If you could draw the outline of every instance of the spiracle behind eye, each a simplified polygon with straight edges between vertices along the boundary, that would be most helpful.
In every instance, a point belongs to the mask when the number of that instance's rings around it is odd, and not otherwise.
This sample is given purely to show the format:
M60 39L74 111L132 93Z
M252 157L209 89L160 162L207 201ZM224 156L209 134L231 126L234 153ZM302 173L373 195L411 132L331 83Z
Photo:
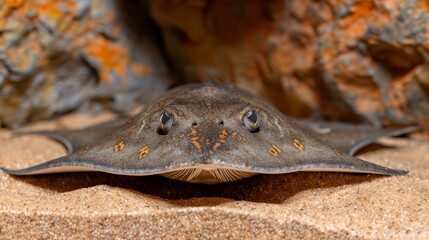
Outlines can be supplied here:
M159 130L158 132L162 135L166 135L171 129L173 125L174 121L174 116L170 113L167 111L163 111L159 119Z
M246 127L250 132L255 133L259 131L260 123L260 119L256 111L252 109L244 114L243 117L243 122Z

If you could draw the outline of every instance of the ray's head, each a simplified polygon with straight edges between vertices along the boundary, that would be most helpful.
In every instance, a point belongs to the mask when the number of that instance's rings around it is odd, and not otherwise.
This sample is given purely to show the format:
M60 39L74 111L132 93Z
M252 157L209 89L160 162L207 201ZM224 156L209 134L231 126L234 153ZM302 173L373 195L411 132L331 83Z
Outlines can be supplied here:
M277 132L281 131L279 123L281 114L257 97L232 87L211 83L203 85L189 86L172 91L153 105L139 116L135 124L137 131L136 138L150 148L150 154L155 154L155 158L159 160L157 164L166 166L171 169L178 170L163 175L176 179L195 182L220 182L236 180L254 174L244 169L259 165L254 162L258 156L259 146ZM263 154L268 154L272 144L268 144Z
M213 134L220 130L228 131L239 130L245 130L250 134L258 133L261 128L262 118L261 114L265 114L263 103L256 97L232 87L211 83L202 87L195 88L189 87L182 90L178 89L157 102L148 112L151 113L145 116L149 118L149 122L153 124L153 129L156 128L157 132L160 137L189 132L198 132L205 141L207 146L216 138Z

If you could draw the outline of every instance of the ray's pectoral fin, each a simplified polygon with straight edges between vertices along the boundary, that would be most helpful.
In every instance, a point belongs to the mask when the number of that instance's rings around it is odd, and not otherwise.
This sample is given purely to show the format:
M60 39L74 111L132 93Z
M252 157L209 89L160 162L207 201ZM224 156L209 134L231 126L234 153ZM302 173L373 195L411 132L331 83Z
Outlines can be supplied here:
M77 152L72 153L62 157L55 159L36 165L27 168L19 169L13 169L1 168L1 170L9 174L14 175L19 175L23 176L25 175L48 174L52 173L73 172L98 171L108 172L108 167L99 160L110 156L106 155L106 151L100 151L100 143L93 146L89 146L84 148ZM81 129L76 131L69 131L72 133L80 133ZM65 139L67 143L71 139Z
M362 136L357 132L355 133L356 139L352 139L348 141L353 141L353 144L349 144L347 147L343 147L343 149L349 153L349 154L354 155L360 150L369 145L373 143L382 137L395 137L410 133L415 132L421 131L421 127L417 126L412 126L408 127L391 129L379 129L368 132L364 131L361 132Z
M340 123L317 121L310 120L294 119L294 121L304 128L308 130L321 141L345 153L353 155L358 151L363 148L378 140L379 138L388 136L393 137L423 130L418 126L414 126L399 128L382 129L367 125L357 125L345 123Z
M311 162L302 165L302 171L318 171L341 172L369 173L375 174L392 175L406 175L408 172L408 170L393 169L378 165L352 156L344 153L336 153L336 157L328 154L326 157L318 158L315 162Z
M48 131L19 131L14 133L18 135L30 134L41 135L49 137L59 142L65 146L69 154L80 151L83 148L87 146L92 145L103 139L117 130L125 124L128 118L119 118L114 120L91 126L86 128L70 130Z
M154 145L148 142L142 143L133 134L133 123L128 122L127 125L96 143L85 147L80 150L59 158L26 168L22 169L14 169L0 168L3 172L13 175L31 175L70 172L104 172L122 175L131 175L142 176L162 173L168 170L164 164L158 164L158 157L152 149ZM79 130L84 132L81 137L85 138L84 130Z
M128 160L132 158L131 153L134 153L132 145L125 148L123 141L118 144L111 144L115 141L115 137L106 141L97 143L97 144L86 147L77 152L49 161L23 169L14 169L0 168L5 172L12 175L29 175L44 174L68 172L86 172L90 171L95 172L106 172L116 174L122 174L127 175L127 173L131 173L134 166L132 160Z
M56 173L69 172L76 172L93 171L97 170L90 164L86 164L85 159L81 159L84 161L75 161L73 158L73 153L47 162L46 162L26 168L22 169L10 169L1 167L0 169L7 174L20 176L42 174Z
M347 141L347 134L350 129L350 125L335 126L335 130L342 134L340 139L339 134L330 135L330 137L339 137L338 141L333 142L328 140L330 138L323 138L319 136L323 133L315 134L313 130L309 132L309 126L301 124L298 126L293 122L287 124L285 128L288 134L282 141L275 149L278 154L271 154L275 158L270 158L264 166L269 166L269 169L277 165L279 171L271 170L272 172L285 173L299 171L315 171L338 172L367 173L389 175L404 175L409 172L406 170L393 169L366 161L348 154L349 150L356 146L362 146L354 142ZM384 133L373 133L369 136L367 132L353 139L361 139L357 142L361 142L368 138L372 139L378 136L392 134L391 130ZM277 160L283 153L287 153L278 164ZM327 127L331 125L318 125L318 127ZM347 143L341 144L341 140ZM342 129L338 130L341 126ZM405 132L409 131L408 128Z
M293 149L289 149L289 156L278 165L278 170L269 170L263 173L270 173L270 171L274 173L286 173L300 171L313 171L336 172L365 173L388 175L404 175L409 172L406 170L394 169L375 164L350 155L346 153L343 153L331 147L308 135L302 135L307 137L306 138L305 148L298 152ZM273 166L276 162L270 162L269 165Z

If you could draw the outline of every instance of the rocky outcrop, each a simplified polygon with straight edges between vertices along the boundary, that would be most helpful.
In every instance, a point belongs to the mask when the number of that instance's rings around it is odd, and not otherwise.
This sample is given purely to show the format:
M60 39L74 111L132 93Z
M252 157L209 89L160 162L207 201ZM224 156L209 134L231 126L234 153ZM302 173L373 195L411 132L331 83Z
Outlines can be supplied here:
M235 84L267 98L286 114L298 116L314 116L327 119L371 123L375 125L391 125L428 124L429 120L429 4L425 1L412 0L400 1L359 0L329 1L270 0L266 1L204 1L143 0L139 1L53 1L41 0L33 1L1 0L0 5L0 121L7 126L14 126L33 120L72 110L82 105L96 110L101 105L126 112L138 101L153 99L166 89L170 78L177 83L201 81L209 77ZM167 68L172 71L167 77Z
M0 0L0 125L11 127L74 110L82 105L95 112L102 105L117 111L129 112L138 100L151 100L165 91L166 85L166 70L157 49L150 40L150 34L145 33L146 39L140 39L140 35L133 33L127 20L128 14L122 14L121 6L112 1L95 1L73 0L62 1L40 0L30 1L8 0ZM134 19L135 23L139 20L141 30L150 23L142 17ZM148 8L140 6L141 12Z
M285 113L293 115L306 116L314 115L332 119L369 122L377 125L425 123L429 116L429 6L427 2L415 0L399 1L379 1L375 0L361 1L273 1L188 1L152 0L151 5L151 12L154 19L161 27L165 38L166 48L185 79L203 79L210 76L232 82L268 98Z

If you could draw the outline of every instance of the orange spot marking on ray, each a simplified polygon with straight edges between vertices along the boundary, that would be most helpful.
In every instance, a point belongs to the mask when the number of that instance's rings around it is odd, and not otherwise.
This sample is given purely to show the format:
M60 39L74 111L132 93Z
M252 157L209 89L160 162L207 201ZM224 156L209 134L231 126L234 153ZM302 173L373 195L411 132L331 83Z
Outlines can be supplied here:
M232 131L232 135L231 133L232 137L236 137L238 133L234 131L233 133Z
M225 129L223 129L219 135L219 139L213 146L213 150L216 151L222 144L226 142L226 138L229 134L227 130Z
M277 157L278 157L281 152L282 154L282 150L276 145L274 143L268 151L272 156Z
M177 137L182 138L186 135L183 133L181 133L177 135Z
M118 152L122 150L125 146L124 141L122 141L114 147L114 152Z
M219 148L221 145L222 144L218 142L214 144L213 149L214 151L218 150L216 149Z
M281 153L282 151L281 150L277 145L273 144L272 147L274 149L278 152Z
M201 150L201 145L198 140L200 139L198 138L200 137L196 136L192 138L191 139L191 143L194 144L194 145L198 150L200 153L202 149Z
M298 141L300 140L295 139L293 144L294 144L295 147L301 151L305 150L304 149L304 145L303 145Z
M139 159L143 159L144 158L149 154L150 148L149 146L146 146L144 147L139 150L138 157Z
M85 147L81 149L80 149L79 153L81 154L85 153L89 150L89 146L87 146Z
M224 139L229 135L226 129L223 129L220 134L219 137L222 139Z
M333 149L336 154L341 155L341 152L337 149L335 148Z

